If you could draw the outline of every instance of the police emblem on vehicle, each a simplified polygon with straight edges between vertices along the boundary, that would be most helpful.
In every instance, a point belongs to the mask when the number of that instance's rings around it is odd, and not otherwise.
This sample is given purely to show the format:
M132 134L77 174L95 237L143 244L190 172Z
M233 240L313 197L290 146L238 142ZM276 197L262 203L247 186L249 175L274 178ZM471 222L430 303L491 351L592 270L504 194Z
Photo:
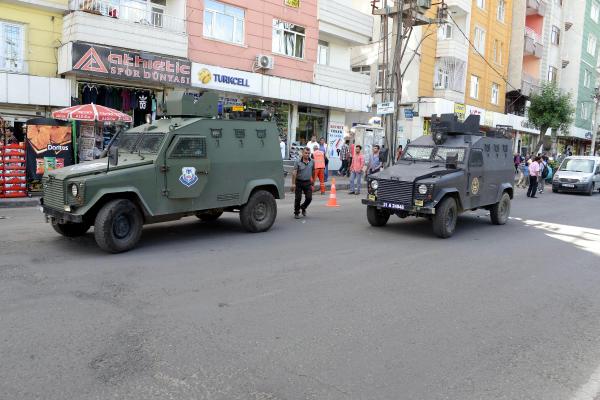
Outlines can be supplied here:
M471 192L473 195L477 195L479 191L480 185L480 183L478 177L474 177L471 183Z
M185 186L189 188L190 187L197 183L198 179L198 178L196 174L196 168L194 167L183 167L182 170L182 174L179 178L179 181Z

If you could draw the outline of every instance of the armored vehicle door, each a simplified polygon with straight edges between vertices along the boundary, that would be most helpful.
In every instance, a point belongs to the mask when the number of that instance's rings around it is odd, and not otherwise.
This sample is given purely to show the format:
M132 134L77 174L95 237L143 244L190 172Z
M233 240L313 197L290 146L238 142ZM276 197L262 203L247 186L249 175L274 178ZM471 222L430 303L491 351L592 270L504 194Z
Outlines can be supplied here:
M165 173L165 189L163 194L172 199L195 198L200 196L206 185L208 180L208 174L210 170L210 161L207 155L207 142L205 137L194 135L176 135L165 153L164 165L162 169Z
M482 192L485 185L484 178L485 180L484 172L484 162L483 151L480 149L472 148L469 155L468 170L467 177L468 181L466 186L467 198L469 202L469 208L475 208L482 205Z

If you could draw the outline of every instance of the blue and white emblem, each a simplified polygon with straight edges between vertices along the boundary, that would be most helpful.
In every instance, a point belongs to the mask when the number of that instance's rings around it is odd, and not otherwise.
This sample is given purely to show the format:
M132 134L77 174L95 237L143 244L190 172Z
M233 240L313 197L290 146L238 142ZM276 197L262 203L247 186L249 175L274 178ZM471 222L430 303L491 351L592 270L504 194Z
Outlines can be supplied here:
M182 174L179 178L179 181L185 186L189 188L190 187L197 183L198 179L198 178L196 174L196 168L194 167L183 167L182 170Z

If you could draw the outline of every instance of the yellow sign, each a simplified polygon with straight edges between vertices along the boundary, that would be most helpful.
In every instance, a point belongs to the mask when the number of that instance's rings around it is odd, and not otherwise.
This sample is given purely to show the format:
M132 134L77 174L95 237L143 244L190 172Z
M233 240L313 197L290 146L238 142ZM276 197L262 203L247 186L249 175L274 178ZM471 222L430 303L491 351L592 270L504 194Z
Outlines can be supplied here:
M300 6L300 0L284 0L284 4L287 6L295 8L299 8Z
M454 112L457 116L460 121L464 121L465 119L466 112L466 108L465 104L461 103L455 103L454 108Z
M422 207L424 203L424 201L422 200L415 200L415 205L419 207Z
M212 75L210 71L208 69L204 68L198 73L198 79L200 82L204 84L208 84L212 79Z
M480 185L478 177L474 177L471 183L471 194L473 195L477 195L479 191L480 187Z
M240 111L244 111L244 108L246 107L238 105L233 105L235 106L232 106L231 110L235 112Z

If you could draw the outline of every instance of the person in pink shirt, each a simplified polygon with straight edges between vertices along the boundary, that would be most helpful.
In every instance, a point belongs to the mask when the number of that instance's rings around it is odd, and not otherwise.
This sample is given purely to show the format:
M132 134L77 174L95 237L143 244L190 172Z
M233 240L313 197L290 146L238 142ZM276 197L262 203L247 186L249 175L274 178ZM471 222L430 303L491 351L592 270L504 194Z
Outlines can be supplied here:
M359 145L355 145L355 153L352 159L350 170L350 189L349 194L359 195L361 187L361 181L363 170L365 166L364 157L361 153L362 147ZM355 180L357 181L355 186Z
M541 157L536 156L529 166L529 187L527 193L527 197L536 198L535 193L536 195L538 184L538 179L540 178L541 168Z

